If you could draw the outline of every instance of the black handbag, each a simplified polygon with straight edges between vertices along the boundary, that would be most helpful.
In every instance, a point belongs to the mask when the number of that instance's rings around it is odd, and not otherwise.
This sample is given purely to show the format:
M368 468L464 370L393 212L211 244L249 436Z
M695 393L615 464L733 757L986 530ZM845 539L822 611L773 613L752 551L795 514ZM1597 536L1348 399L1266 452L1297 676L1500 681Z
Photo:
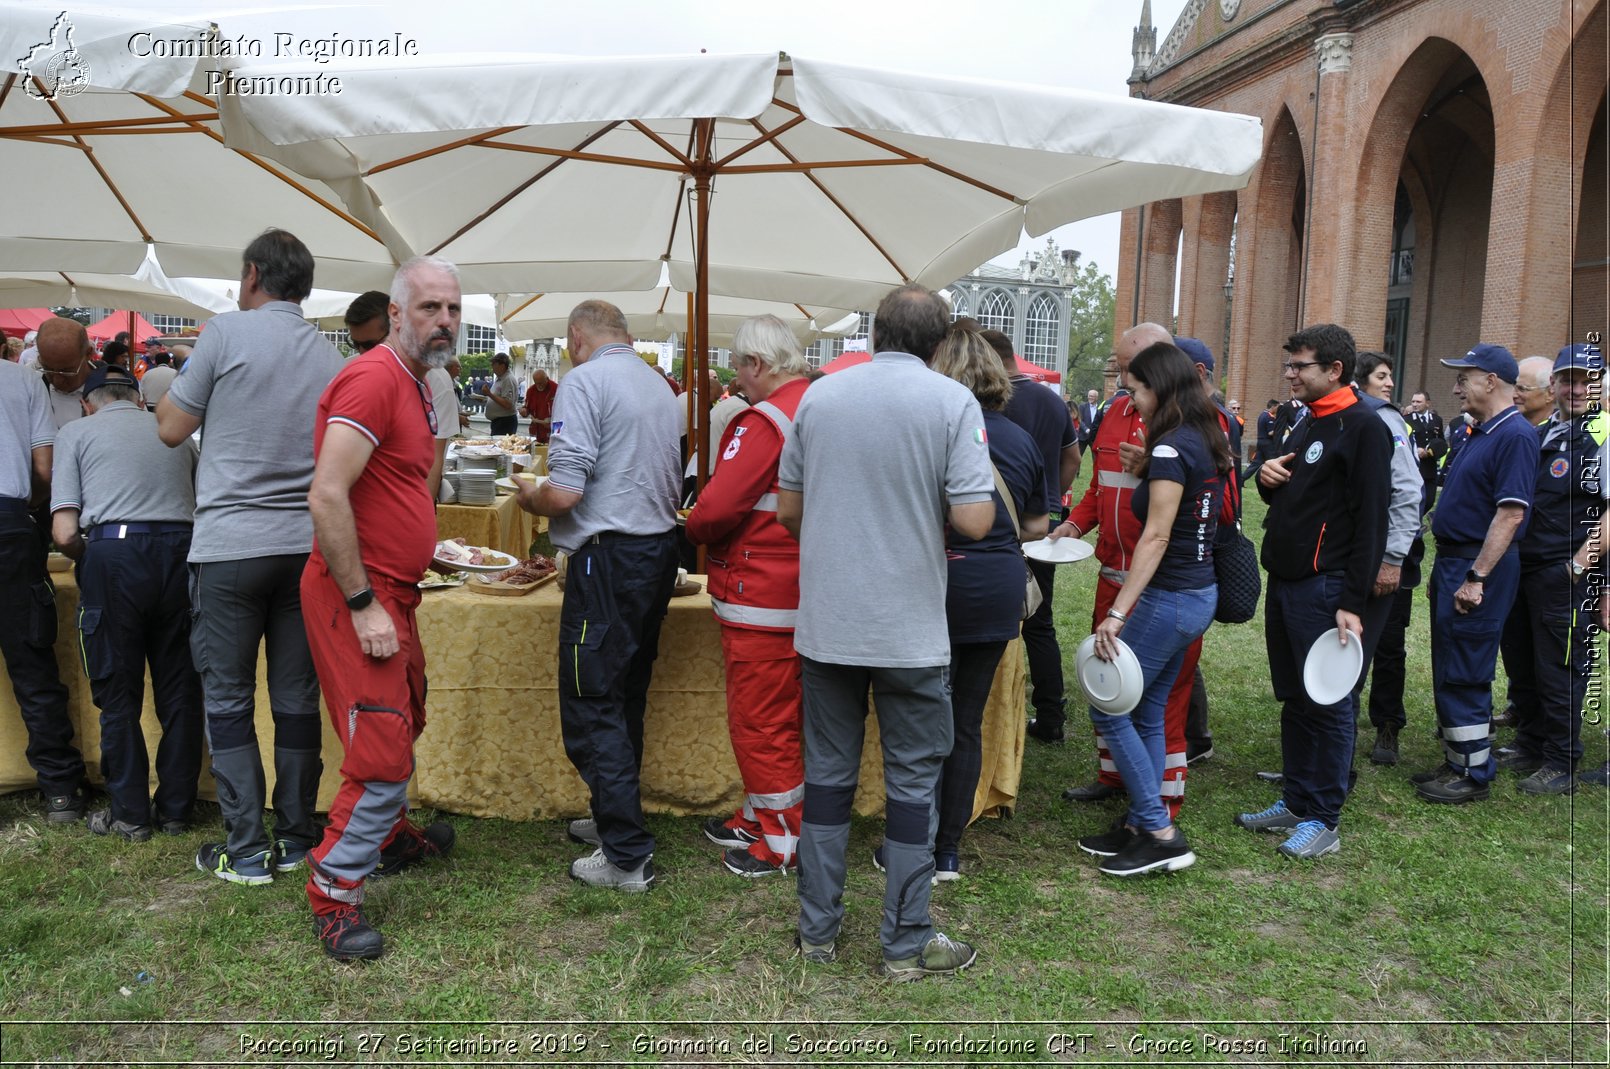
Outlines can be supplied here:
M1218 622L1234 624L1248 622L1255 616L1261 593L1261 575L1255 547L1242 531L1240 521L1240 492L1233 475L1228 480L1235 503L1236 522L1233 526L1219 525L1214 544L1214 566L1218 592L1218 598L1214 618Z

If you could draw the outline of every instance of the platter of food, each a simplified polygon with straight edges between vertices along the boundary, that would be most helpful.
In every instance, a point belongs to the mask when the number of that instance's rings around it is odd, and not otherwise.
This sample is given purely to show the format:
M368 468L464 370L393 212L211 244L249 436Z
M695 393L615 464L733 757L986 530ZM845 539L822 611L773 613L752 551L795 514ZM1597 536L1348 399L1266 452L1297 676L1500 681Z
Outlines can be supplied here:
M555 579L558 573L555 562L549 558L538 555L520 561L512 567L499 572L474 575L466 585L473 592L493 596L521 596Z
M467 545L464 539L456 538L438 542L432 562L445 570L479 573L494 573L509 569L518 562L512 555L483 547Z
M453 588L464 585L469 576L468 572L455 572L449 575L431 572L419 581L417 585L421 591Z

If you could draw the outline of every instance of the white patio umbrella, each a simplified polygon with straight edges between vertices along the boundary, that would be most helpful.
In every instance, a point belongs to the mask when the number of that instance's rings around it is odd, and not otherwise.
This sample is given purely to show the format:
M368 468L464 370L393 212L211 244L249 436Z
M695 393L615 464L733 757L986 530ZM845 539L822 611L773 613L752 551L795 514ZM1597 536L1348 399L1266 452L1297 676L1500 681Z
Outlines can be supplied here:
M0 57L24 70L0 76L0 153L11 179L0 202L0 266L10 271L130 275L153 249L171 274L238 279L241 251L264 228L275 225L301 236L318 257L317 276L323 284L358 289L387 283L395 257L373 228L353 218L332 191L267 160L224 146L214 100L204 92L218 60L140 54L134 40L197 42L216 34L210 25L163 24L128 15L0 3Z
M517 294L501 296L498 302L502 331L509 338L563 337L570 312L580 302L590 299L604 299L620 308L635 339L663 340L674 334L687 334L690 330L689 304L693 296L666 285L651 290L608 292ZM714 295L709 298L707 321L707 345L727 346L743 321L760 315L775 315L788 325L802 345L824 335L843 336L853 332L859 321L858 312Z
M133 276L59 272L0 272L0 308L24 308L61 306L80 307L105 307L204 319L234 306L232 301L226 308L199 304Z
M579 58L456 56L420 61L241 67L233 76L247 87L321 75L342 81L339 96L225 95L221 101L228 144L275 159L338 190L352 215L418 253L438 253L459 264L467 287L498 292L648 289L667 264L672 284L695 293L694 348L702 357L710 294L870 308L888 289L908 280L941 286L1015 245L1024 229L1036 236L1062 224L1149 201L1241 187L1261 155L1261 128L1256 118L1057 88L938 77L766 54L700 56Z

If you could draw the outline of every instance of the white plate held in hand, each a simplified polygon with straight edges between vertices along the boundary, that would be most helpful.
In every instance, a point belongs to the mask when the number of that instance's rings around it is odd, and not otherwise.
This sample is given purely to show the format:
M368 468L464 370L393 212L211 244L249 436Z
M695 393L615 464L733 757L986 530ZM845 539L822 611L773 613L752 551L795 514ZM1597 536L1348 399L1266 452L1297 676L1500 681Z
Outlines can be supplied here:
M1363 645L1358 635L1348 632L1346 646L1340 642L1341 629L1333 628L1316 639L1309 651L1303 666L1303 682L1310 699L1318 705L1333 705L1348 696L1357 682L1363 666Z
M1085 559L1094 555L1094 547L1083 540L1071 537L1064 537L1054 540L1047 538L1024 543L1022 548L1025 555L1032 559L1055 564L1070 563Z
M1118 654L1112 662L1102 660L1096 653L1096 636L1092 634L1081 643L1076 653L1076 667L1081 684L1091 704L1098 710L1112 716L1129 715L1139 702L1144 690L1144 680L1141 666L1132 649L1120 639L1114 639Z

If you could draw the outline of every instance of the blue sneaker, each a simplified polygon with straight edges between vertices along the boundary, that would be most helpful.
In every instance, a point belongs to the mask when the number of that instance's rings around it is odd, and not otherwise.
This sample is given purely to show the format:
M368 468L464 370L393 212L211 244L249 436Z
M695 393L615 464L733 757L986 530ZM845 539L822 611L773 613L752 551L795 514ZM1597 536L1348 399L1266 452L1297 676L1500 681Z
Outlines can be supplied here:
M1302 860L1311 860L1339 851L1339 835L1319 821L1304 821L1298 825L1291 836L1277 849L1283 855Z
M199 870L213 875L225 881L248 885L268 884L272 882L273 852L267 850L238 859L233 858L228 854L224 843L207 843L200 848L196 856L196 865Z
M275 839L273 847L273 868L279 872L288 872L293 870L304 862L309 851L309 846L287 839Z
M1234 818L1236 825L1250 831L1283 831L1296 829L1301 822L1295 814L1288 810L1283 800L1278 800L1272 805L1258 813L1241 813Z

